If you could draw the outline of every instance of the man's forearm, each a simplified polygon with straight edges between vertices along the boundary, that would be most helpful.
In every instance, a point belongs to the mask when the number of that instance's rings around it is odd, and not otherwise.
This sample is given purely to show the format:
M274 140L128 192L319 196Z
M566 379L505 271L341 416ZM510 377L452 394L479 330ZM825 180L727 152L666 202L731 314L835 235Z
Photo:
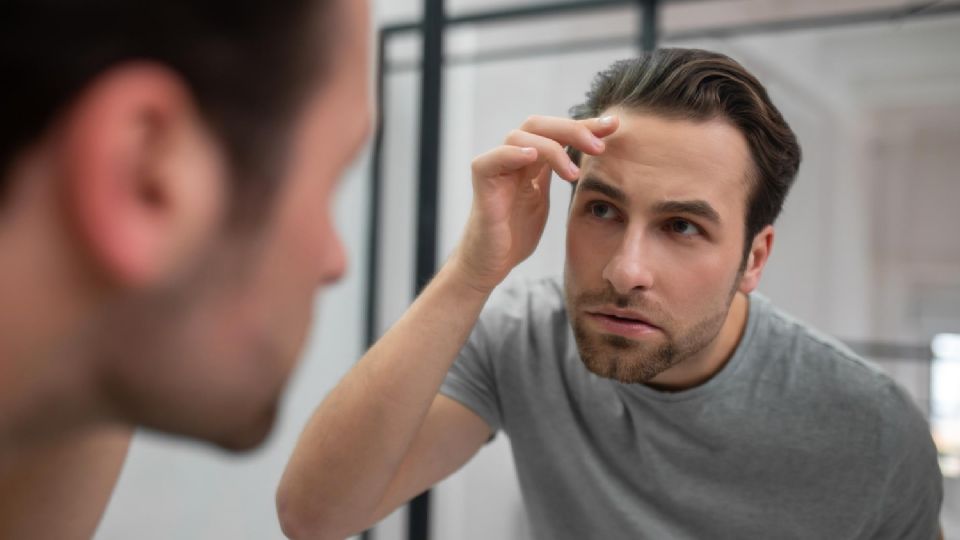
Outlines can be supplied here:
M467 339L488 296L459 280L453 262L443 268L402 317L364 356L320 405L304 432L281 482L277 500L282 524L290 536L300 536L304 532L329 531L332 536L346 533L371 515L397 471L429 408L450 366Z

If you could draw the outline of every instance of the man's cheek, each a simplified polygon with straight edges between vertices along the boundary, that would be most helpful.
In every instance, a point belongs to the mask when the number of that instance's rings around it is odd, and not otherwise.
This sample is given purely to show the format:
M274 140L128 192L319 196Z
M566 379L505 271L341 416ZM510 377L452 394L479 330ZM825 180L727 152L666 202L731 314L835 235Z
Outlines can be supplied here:
M572 225L568 232L567 255L569 266L573 267L575 270L580 268L587 264L591 258L588 252L589 240L583 230Z

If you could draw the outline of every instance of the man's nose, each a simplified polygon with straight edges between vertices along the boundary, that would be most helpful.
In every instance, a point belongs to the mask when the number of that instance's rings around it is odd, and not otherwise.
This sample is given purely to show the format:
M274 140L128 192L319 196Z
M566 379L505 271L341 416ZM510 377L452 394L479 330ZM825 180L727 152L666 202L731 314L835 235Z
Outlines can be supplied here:
M650 264L651 260L649 251L648 240L642 231L636 231L625 234L618 249L604 268L602 276L619 293L625 295L637 290L643 290L651 288L653 284L653 273Z

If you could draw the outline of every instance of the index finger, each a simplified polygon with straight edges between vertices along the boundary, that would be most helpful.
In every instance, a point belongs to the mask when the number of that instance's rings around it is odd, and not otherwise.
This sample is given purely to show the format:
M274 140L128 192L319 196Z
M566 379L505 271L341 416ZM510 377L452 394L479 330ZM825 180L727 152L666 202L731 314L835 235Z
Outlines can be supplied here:
M619 118L610 114L600 118L591 118L580 120L566 118L546 116L531 116L522 124L521 129L556 141L562 145L570 146L588 154L595 155L604 152L605 144L601 138L608 136L616 131L619 126Z

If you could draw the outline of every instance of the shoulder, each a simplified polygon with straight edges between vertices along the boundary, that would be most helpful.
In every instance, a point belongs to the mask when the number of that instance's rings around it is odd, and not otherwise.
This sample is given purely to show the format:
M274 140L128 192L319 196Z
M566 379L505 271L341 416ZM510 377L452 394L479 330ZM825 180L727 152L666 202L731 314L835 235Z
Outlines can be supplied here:
M929 538L933 536L917 532L936 525L942 493L942 484L936 449L924 414L913 397L879 366L860 356L838 340L787 314L759 295L751 298L751 309L756 316L747 360L752 372L748 379L752 396L761 396L761 405L785 447L780 453L798 452L805 457L816 456L816 470L828 471L837 489L847 487L872 496L863 502L871 538Z
M766 329L762 344L775 368L791 381L789 393L802 395L805 402L820 414L847 419L868 431L876 443L893 454L903 455L906 449L902 447L912 440L926 444L930 439L928 424L914 399L879 366L860 356L837 339L794 318L760 297L759 302Z
M872 393L895 382L878 366L858 355L839 340L797 319L775 306L764 297L757 295L750 304L760 312L763 339L758 343L763 354L774 358L797 376L817 378L820 383L837 390L847 388Z
M485 307L482 319L493 321L504 321L515 322L534 321L538 319L555 317L559 314L565 314L562 278L555 276L537 278L518 278L502 285L493 292Z
M562 278L553 276L533 279L515 279L497 288L488 301L474 330L474 335L492 346L502 356L528 355L544 350L546 343L552 346L568 332L568 328L563 291Z

